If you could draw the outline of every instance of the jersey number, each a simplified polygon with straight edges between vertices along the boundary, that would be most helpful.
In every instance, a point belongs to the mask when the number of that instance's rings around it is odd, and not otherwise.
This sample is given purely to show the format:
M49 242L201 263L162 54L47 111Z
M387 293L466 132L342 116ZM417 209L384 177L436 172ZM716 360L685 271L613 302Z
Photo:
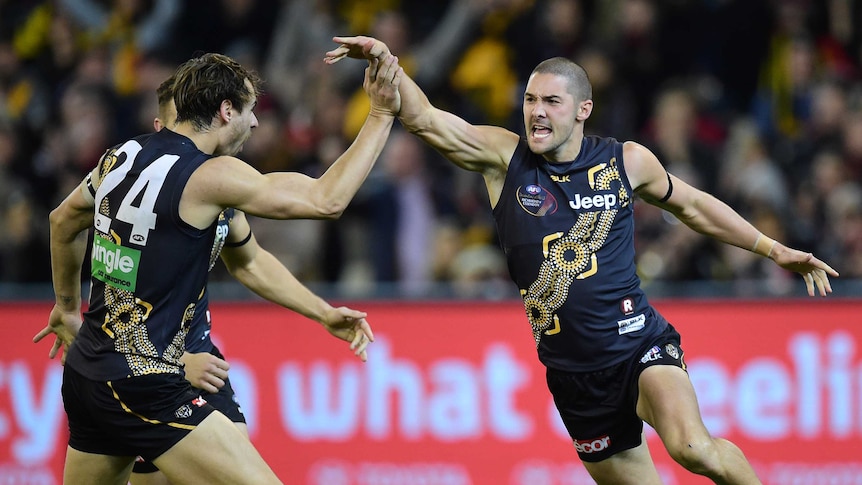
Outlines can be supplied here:
M132 226L128 242L141 246L145 246L147 242L149 231L156 227L156 215L154 207L165 180L167 174L180 157L176 155L164 154L143 169L123 199L116 214L116 219ZM115 156L126 154L126 158L121 165L107 174L97 190L96 199L96 207L100 208L104 198L123 181L133 166L134 162L142 147L138 142L131 140L126 143L116 151ZM105 233L109 232L112 222L111 218L102 214L97 209L95 221L96 228Z

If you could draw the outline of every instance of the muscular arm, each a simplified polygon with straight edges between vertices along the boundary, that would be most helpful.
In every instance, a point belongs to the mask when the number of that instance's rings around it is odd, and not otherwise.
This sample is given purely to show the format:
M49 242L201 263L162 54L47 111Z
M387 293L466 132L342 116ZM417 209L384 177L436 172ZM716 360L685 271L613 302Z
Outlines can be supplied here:
M226 246L222 252L222 259L230 273L245 286L261 297L319 322L323 321L325 313L332 307L299 282L291 272L273 255L258 244L253 234L251 239L241 246L233 248ZM230 237L243 238L251 232L247 219L241 212L237 212L230 224Z
M456 115L434 107L419 86L406 73L400 82L401 106L398 119L406 129L419 137L449 160L464 169L480 173L484 178L492 206L496 204L501 192L509 162L517 146L519 135L499 127L473 125ZM333 63L346 56L366 59L385 58L390 55L388 47L381 41L368 37L358 36L354 37L334 37L334 41L340 43L340 47L327 53L327 62Z
M245 286L263 298L296 312L320 323L333 335L351 343L351 349L364 361L366 357L365 347L374 339L370 327L365 319L366 313L343 307L335 308L305 286L273 255L260 246L253 235L248 242L238 247L225 247L222 252L222 259L230 273ZM251 233L251 229L243 212L237 212L230 224L229 242L238 242Z
M693 230L721 241L768 257L785 269L803 274L809 294L813 296L815 283L823 296L832 291L827 276L837 277L838 273L828 265L812 255L786 246L779 242L765 243L772 240L763 236L761 232L725 203L671 175L672 193L666 201L662 201L669 191L668 174L655 155L642 145L632 142L626 142L623 149L625 168L630 182L636 193L647 202L670 212Z
M398 87L403 71L394 57L382 62L374 60L366 71L364 86L371 99L371 109L358 136L346 151L317 179L299 173L285 172L262 174L249 165L236 158L228 156L216 157L206 162L193 173L184 191L180 206L180 214L184 220L199 228L206 227L223 208L233 207L253 215L276 219L309 218L313 219L336 218L343 212L369 173L385 144L400 105Z
M394 120L392 116L370 114L358 136L347 150L318 179L294 172L278 172L262 174L249 165L233 157L217 157L205 163L190 178L181 208L181 214L187 222L200 227L213 219L211 214L204 216L199 223L184 207L187 200L202 199L211 203L212 212L218 213L222 207L234 207L250 214L273 219L290 219L299 218L318 219L339 218L367 176L384 145Z

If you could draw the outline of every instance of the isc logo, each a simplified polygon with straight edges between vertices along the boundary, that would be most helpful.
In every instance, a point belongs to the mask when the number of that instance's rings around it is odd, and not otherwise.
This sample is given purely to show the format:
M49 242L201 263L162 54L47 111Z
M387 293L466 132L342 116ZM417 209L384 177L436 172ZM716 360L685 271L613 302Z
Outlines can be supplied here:
M606 435L605 436L591 440L573 440L574 446L577 452L588 454L602 451L608 448L610 444L610 437Z

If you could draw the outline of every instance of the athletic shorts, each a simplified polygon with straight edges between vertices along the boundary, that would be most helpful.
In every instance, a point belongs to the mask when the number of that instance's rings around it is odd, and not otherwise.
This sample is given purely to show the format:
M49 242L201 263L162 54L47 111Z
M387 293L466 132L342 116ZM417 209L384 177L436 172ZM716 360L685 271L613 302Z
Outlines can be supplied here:
M182 439L215 410L180 374L154 374L109 381L93 381L83 376L67 365L63 374L62 394L70 432L69 446L83 452L115 456L140 456L150 461L158 457Z
M571 437L581 460L587 462L598 462L622 451L636 447L641 444L643 422L636 414L638 391L638 378L643 370L654 365L671 365L686 369L680 344L680 336L672 326L668 325L667 329L641 347L631 360L624 361L602 370L592 372L574 373L548 368L546 374L548 386L563 422Z
M245 417L242 411L230 382L229 378L227 378L223 387L218 392L214 394L198 390L203 398L214 408L227 416L233 423L246 423ZM150 461L138 456L134 465L133 473L152 473L158 471L158 468ZM225 359L218 349L214 345L210 353L222 359Z

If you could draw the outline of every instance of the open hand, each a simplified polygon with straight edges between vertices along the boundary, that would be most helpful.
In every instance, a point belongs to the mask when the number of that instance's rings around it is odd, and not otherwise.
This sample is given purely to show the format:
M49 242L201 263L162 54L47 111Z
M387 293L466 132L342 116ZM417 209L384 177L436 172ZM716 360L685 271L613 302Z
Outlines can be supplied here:
M388 55L382 60L375 58L369 59L369 65L365 71L365 78L363 82L363 88L369 96L371 101L371 112L397 116L401 107L401 100L399 86L404 73L399 65L397 56Z
M82 324L82 318L79 311L71 312L63 311L59 306L55 305L50 313L48 324L32 338L34 343L41 341L45 337L53 333L56 337L48 355L50 359L54 359L59 352L61 355L61 364L65 364L66 352L74 340Z
M333 41L342 45L326 53L324 61L328 64L333 64L346 57L361 59L381 59L391 54L390 53L388 46L383 42L371 37L361 36L353 36L343 37L335 36Z
M787 270L801 274L805 282L809 296L815 296L815 286L821 297L833 292L828 277L838 277L840 274L824 262L813 256L813 254L800 251L790 248L785 247L777 251L772 257L776 264Z
M370 326L365 318L368 314L345 307L338 307L330 310L324 317L323 325L329 333L336 337L345 341L350 342L350 348L363 362L367 361L367 346L375 340Z

